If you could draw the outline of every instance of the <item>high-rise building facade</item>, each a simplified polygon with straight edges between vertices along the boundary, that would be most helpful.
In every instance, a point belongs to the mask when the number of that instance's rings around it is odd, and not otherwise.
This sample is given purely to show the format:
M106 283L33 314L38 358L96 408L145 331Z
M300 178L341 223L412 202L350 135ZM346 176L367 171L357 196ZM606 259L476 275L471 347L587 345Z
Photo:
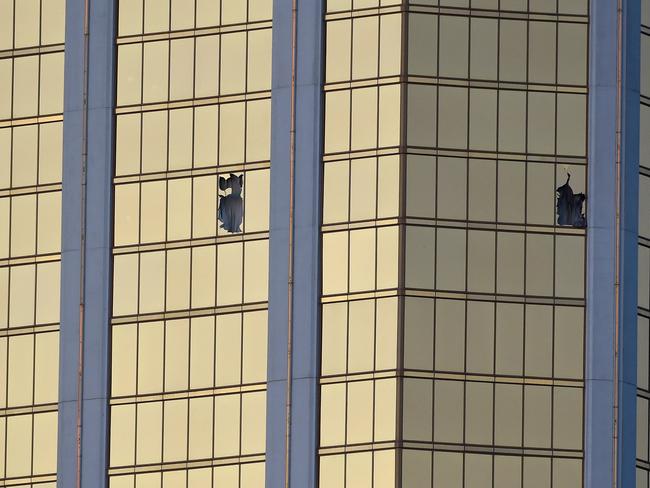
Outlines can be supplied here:
M87 0L0 0L0 485L20 487L195 488L585 488L649 486L650 316L650 121L650 2L644 0Z

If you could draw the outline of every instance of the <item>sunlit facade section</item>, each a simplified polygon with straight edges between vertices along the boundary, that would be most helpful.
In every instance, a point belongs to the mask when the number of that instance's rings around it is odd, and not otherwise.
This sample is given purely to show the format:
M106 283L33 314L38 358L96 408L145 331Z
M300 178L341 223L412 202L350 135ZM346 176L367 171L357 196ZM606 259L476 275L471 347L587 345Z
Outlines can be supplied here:
M55 488L57 465L57 429L61 223L64 38L65 2L61 0L0 0L0 486Z
M650 130L650 73L648 69L650 65L650 2L642 0L641 31L640 130L639 187L639 231L638 254L638 325L637 338L638 342L637 359L637 447L636 451L637 481L637 488L648 488L650 468L649 441L650 387L650 215L650 141L648 137Z
M109 475L111 488L211 487L264 488L267 332L270 136L271 42L272 1L268 0L228 1L120 1L118 9L114 237L110 445ZM216 212L225 194L218 181L233 174L243 182L243 220L240 232L231 233L220 227Z

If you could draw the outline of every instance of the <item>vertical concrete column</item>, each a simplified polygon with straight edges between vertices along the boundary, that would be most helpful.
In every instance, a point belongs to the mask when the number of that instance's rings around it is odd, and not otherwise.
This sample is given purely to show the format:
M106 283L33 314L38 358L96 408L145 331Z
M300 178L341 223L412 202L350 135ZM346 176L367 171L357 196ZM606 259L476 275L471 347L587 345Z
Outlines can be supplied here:
M75 487L77 482L77 426L78 396L77 377L80 361L79 352L81 343L83 352L81 419L82 423L80 476L82 486L101 488L106 486L108 434L109 326L111 287L112 185L114 116L113 112L115 59L114 50L115 0L89 0L88 42L85 49L84 22L85 0L66 0L66 39L64 105L64 143L62 229L61 315L59 397L58 487ZM80 289L84 286L85 304L83 316L83 342L80 341ZM86 175L83 174L84 147L87 147ZM88 104L84 107L83 95L87 88ZM89 60L86 77L84 68L85 59ZM85 219L81 215L85 195ZM85 245L82 249L82 235L85 235ZM86 180L85 192L81 184Z
M295 159L294 250L292 389L290 460L291 487L314 488L317 482L318 411L320 262L320 221L322 112L321 105L323 0L298 1L297 36L296 138ZM286 444L286 410L288 322L290 150L292 38L292 0L274 0L273 25L272 129L271 156L270 270L266 482L267 488L282 488L285 482Z
M620 111L617 105L618 28L617 3L592 0L590 11L589 134L589 176L587 290L587 312L585 390L585 487L590 488L612 487L615 462L619 487L634 486L636 402L636 258L638 182L631 181L638 178L639 30L640 7L638 0L623 0L623 93ZM617 113L622 117L621 215L620 226L620 281L618 322L615 302L616 268L617 194L616 143ZM619 338L618 383L618 418L616 452L614 446L614 431L615 363L614 348L616 333Z

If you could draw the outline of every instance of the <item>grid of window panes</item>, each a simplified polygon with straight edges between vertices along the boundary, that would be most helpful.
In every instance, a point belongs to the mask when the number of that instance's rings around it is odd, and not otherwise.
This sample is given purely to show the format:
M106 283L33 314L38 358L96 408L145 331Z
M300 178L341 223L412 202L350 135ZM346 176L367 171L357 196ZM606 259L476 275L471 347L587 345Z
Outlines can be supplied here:
M109 485L113 488L199 488L209 487L260 488L264 487L266 383L270 128L271 50L272 2L268 0L120 0L118 8L114 239L110 446ZM224 191L219 189L219 177L243 176L244 217L240 233L229 233L218 225L217 208Z
M63 99L64 21L65 2L61 0L0 0L0 485L7 486L54 488L56 484L59 323L61 187Z
M397 423L389 432L404 448L397 452L397 482L404 486L497 487L528 486L567 488L582 485L585 229L555 226L555 189L570 178L575 193L585 192L587 167L586 138L588 12L586 1L462 0L405 2L395 7L371 1L328 1L325 97L322 362L321 415L321 486L395 486L395 477L373 475L373 470L390 464L360 450L391 448L376 436L388 403L379 397L378 380L388 374L398 376L392 395L397 397L397 406L388 410ZM390 42L383 21L391 15L405 19ZM400 225L391 246L383 239L397 215ZM379 310L390 294L396 295L393 315ZM402 55L387 59L381 56L402 45ZM399 90L393 106L388 103L390 90ZM399 270L393 281L383 282L385 275Z
M323 227L322 338L320 454L320 488L364 487L387 488L395 485L396 459L398 389L397 366L398 285L400 166L401 99L403 86L400 79L403 13L397 0L331 1L327 1L326 44Z
M650 147L647 135L650 131L650 73L648 69L650 65L650 3L646 0L642 0L641 35L640 134L640 143L639 208L638 277L638 308L637 395L637 488L648 488L650 471L649 438L650 390L650 198Z

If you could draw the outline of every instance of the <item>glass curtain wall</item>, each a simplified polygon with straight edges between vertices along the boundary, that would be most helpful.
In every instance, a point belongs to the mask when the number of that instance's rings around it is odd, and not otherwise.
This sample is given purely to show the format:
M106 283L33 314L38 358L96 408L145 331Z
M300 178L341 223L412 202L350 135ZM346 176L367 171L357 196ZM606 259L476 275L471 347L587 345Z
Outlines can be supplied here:
M582 485L585 262L586 230L578 227L557 225L555 194L569 177L574 194L586 192L588 14L586 1L460 0L405 2L395 7L370 1L328 1L325 100L321 417L321 487L445 486L454 488L517 487L571 488ZM399 20L401 34L389 35L384 23L391 15ZM399 107L387 103L389 90L400 90L393 98Z
M115 488L200 488L211 487L264 488L265 439L270 138L271 44L272 1L268 0L120 0L118 17L115 192L110 444L110 487ZM243 221L239 232L229 232L217 221L217 210L231 191L226 184L232 174L243 184Z
M65 1L61 0L0 0L0 484L4 486L52 488L56 487L59 323L59 291L60 287L62 142Z
M642 0L641 34L640 137L639 214L638 271L638 310L637 393L637 487L646 488L650 485L648 477L650 471L649 442L650 380L649 376L650 348L650 147L648 136L650 129L650 73L648 69L650 65L650 1Z

